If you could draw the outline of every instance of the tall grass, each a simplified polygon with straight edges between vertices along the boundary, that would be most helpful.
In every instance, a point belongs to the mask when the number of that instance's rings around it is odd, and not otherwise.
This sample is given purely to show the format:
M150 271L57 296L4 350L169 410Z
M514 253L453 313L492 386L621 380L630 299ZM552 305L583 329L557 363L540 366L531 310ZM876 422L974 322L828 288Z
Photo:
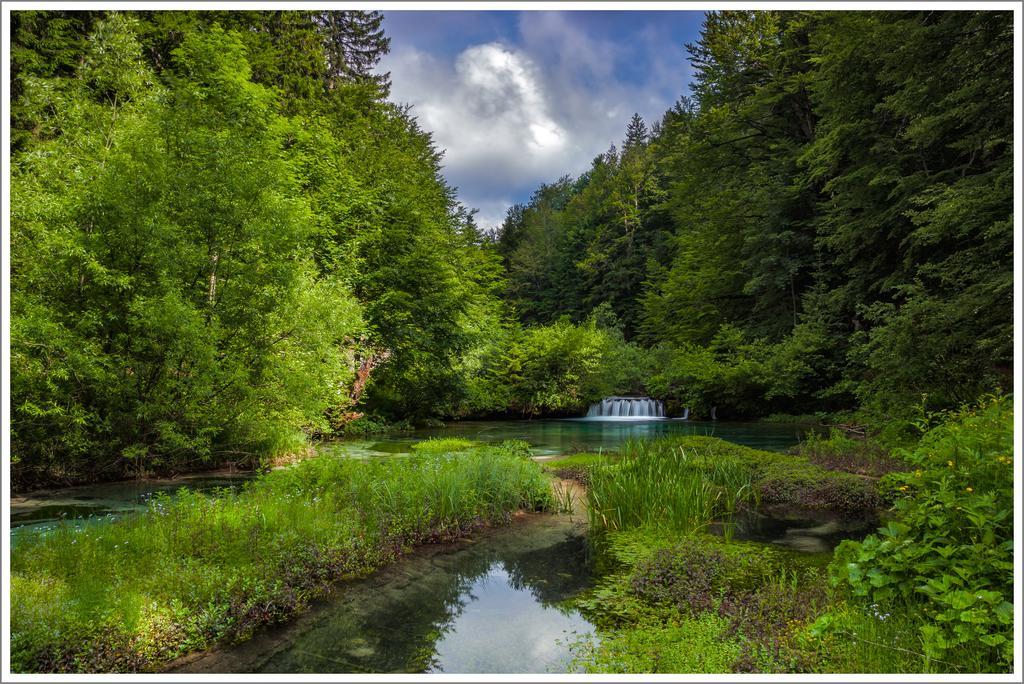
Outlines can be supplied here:
M148 671L177 656L224 639L244 638L260 625L289 617L327 589L334 580L361 574L390 561L414 544L456 538L476 525L505 521L516 509L551 508L550 483L541 468L512 447L495 446L450 453L431 451L404 459L360 461L323 456L265 475L239 492L221 491L215 497L187 491L154 499L147 513L80 530L67 525L36 539L27 539L11 553L11 668L16 671Z
M715 456L711 453L681 446L670 440L628 441L620 450L621 459L617 464L591 469L588 493L590 525L612 531L640 527L662 528L687 533L700 530L716 519L725 519L727 532L731 532L731 519L740 505L755 498L751 470L741 462Z

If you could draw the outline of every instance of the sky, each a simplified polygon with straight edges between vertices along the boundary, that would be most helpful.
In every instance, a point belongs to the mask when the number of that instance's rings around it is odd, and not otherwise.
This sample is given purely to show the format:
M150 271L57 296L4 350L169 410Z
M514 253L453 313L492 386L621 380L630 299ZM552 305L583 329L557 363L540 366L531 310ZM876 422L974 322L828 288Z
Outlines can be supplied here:
M384 28L391 41L391 52L381 60L377 71L391 71L391 100L412 105L412 114L444 152L443 173L465 206L478 209L477 223L488 230L500 224L509 205L526 201L541 183L554 181L564 174L578 175L589 167L592 159L623 139L626 126L634 111L653 124L682 95L688 94L692 74L684 44L698 40L703 12L688 11L385 11Z

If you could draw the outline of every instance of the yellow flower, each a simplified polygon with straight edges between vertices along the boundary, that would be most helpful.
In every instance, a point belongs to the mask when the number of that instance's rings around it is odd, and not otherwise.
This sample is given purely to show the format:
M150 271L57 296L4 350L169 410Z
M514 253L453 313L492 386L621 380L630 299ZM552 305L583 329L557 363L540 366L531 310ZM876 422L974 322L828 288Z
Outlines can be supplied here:
M949 460L947 463L947 464L949 467L953 467L954 464L952 460Z
M972 487L966 487L966 491L968 492L972 492L974 491Z
M906 485L898 487L899 491L906 491L908 490L908 486L904 486Z
M922 475L922 471L920 470L916 470L914 473L915 477L916 477L920 478Z

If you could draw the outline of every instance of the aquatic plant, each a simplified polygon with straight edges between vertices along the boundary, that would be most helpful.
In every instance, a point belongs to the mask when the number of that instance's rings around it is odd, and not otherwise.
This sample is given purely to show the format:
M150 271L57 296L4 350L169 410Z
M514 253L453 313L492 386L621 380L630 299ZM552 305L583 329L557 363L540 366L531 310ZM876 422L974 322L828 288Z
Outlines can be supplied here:
M595 590L575 602L584 614L599 627L600 640L576 644L577 665L590 672L714 672L743 671L791 672L812 669L815 663L797 637L827 606L827 584L820 570L785 551L750 542L730 542L709 534L679 534L646 528L606 534L602 553L612 558L616 569L606 574Z
M591 526L603 529L616 530L647 526L685 532L700 530L718 517L730 519L742 503L755 499L751 471L740 463L718 458L709 452L680 445L672 439L649 441L628 441L620 449L621 460L612 466L592 468L589 474L588 501Z
M555 507L558 513L560 513L572 515L575 511L575 506L577 499L574 490L568 484L558 482L553 483L552 490L555 502Z

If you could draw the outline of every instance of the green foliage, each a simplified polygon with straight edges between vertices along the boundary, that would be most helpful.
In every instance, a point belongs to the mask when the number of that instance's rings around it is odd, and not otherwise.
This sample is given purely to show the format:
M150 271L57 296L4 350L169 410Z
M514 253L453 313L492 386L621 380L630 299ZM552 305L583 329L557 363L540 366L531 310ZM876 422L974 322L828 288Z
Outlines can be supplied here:
M179 655L224 641L247 638L256 627L289 617L329 590L334 581L360 575L395 559L412 544L455 539L482 523L502 523L517 509L533 510L553 506L548 477L513 446L479 447L453 454L427 453L400 459L362 461L324 456L264 475L239 492L221 491L212 496L187 491L154 499L148 512L80 530L69 524L19 544L12 556L12 669L22 672L152 671Z
M506 328L501 336L493 339L482 349L479 364L470 381L470 392L463 409L466 413L511 410L526 416L547 413L579 414L590 404L608 395L640 391L646 356L642 350L624 340L616 328L602 327L609 324L607 316L599 322L602 309L582 324L573 324L563 319L550 325L521 328L517 326Z
M413 425L407 421L392 422L378 416L364 415L344 423L339 429L334 431L338 436L347 437L352 437L400 431L408 431L413 429Z
M309 207L300 195L293 166L284 149L286 122L276 114L274 94L252 82L240 42L217 28L187 36L174 52L175 70L167 88L142 89L148 73L140 64L130 22L115 14L99 23L82 70L81 90L54 104L64 135L19 159L13 179L12 236L14 440L24 478L85 475L104 471L147 470L186 456L208 461L223 460L221 449L258 459L282 432L324 424L323 414L352 376L347 342L363 328L361 307L342 280L317 277L312 262L301 254L311 227ZM70 422L74 438L65 441L60 428Z
M706 613L696 618L678 618L666 624L638 625L631 628L602 632L600 643L581 641L574 644L574 663L588 673L616 674L659 673L669 674L692 673L720 673L730 671L731 666L741 653L740 639L726 636L728 621L712 613Z
M1003 671L1013 660L1013 637L1013 403L1009 398L998 396L951 414L925 434L918 446L902 455L915 471L888 476L898 496L892 520L862 542L845 541L837 551L833 568L836 581L849 589L855 599L884 606L906 606L921 617L920 632L924 654L937 661L979 663L982 671Z
M585 174L540 187L529 203L510 212L497 241L509 272L508 298L524 321L548 323L565 314L578 322L604 301L620 317L626 336L655 348L653 368L645 384L653 395L704 414L717 405L720 417L758 417L777 412L832 412L862 406L879 416L906 418L908 408L926 394L928 410L951 407L1011 382L1012 306L1012 16L1004 12L937 12L724 11L707 13L699 40L688 47L696 76L692 99L683 97L650 131L635 117L623 148L599 155ZM863 51L863 45L898 45L892 50Z
M650 442L628 442L620 448L620 459L614 465L592 468L589 473L588 512L592 528L616 531L638 527L662 528L687 533L701 530L713 520L722 516L728 521L740 505L755 497L750 470L738 461L719 458L710 453L677 445L669 439Z
M742 506L770 505L793 509L829 510L852 515L873 515L885 504L875 481L847 472L829 470L813 463L804 456L759 451L710 437L687 436L626 443L620 450L620 459L613 464L595 463L587 468L588 500L592 525L597 528L615 530L646 526L687 532L700 530L715 520L725 521L726 534L731 533L730 519Z
M812 431L794 448L793 452L805 457L811 462L829 470L838 470L873 477L880 477L894 471L907 470L909 465L893 455L874 438L854 438L833 427L827 438Z
M422 453L452 453L466 450L477 446L477 443L471 440L460 438L430 438L430 439L413 444L412 447L413 452Z
M266 458L300 429L320 437L347 428L326 416L351 415L356 400L390 421L455 412L464 402L479 350L501 324L500 263L440 175L440 155L406 110L381 101L387 81L367 74L388 43L379 32L379 16L293 11L16 13L16 99L13 112L18 132L12 167L12 334L13 440L18 482L91 479ZM355 370L372 370L353 387Z
M919 631L920 619L905 611L853 604L839 600L829 605L828 611L795 636L796 645L815 665L814 671L824 673L862 673L913 674L950 672L955 669L978 672L982 667L972 667L973 663L963 662L951 667L952 663L933 661L923 654Z
M686 536L643 528L604 535L603 556L613 561L612 569L591 593L575 601L578 606L598 627L599 641L579 641L574 648L579 663L589 672L790 672L808 669L815 665L795 643L805 626L816 617L826 602L824 578L815 569L805 567L792 556L761 544L728 542L719 537L701 534Z

